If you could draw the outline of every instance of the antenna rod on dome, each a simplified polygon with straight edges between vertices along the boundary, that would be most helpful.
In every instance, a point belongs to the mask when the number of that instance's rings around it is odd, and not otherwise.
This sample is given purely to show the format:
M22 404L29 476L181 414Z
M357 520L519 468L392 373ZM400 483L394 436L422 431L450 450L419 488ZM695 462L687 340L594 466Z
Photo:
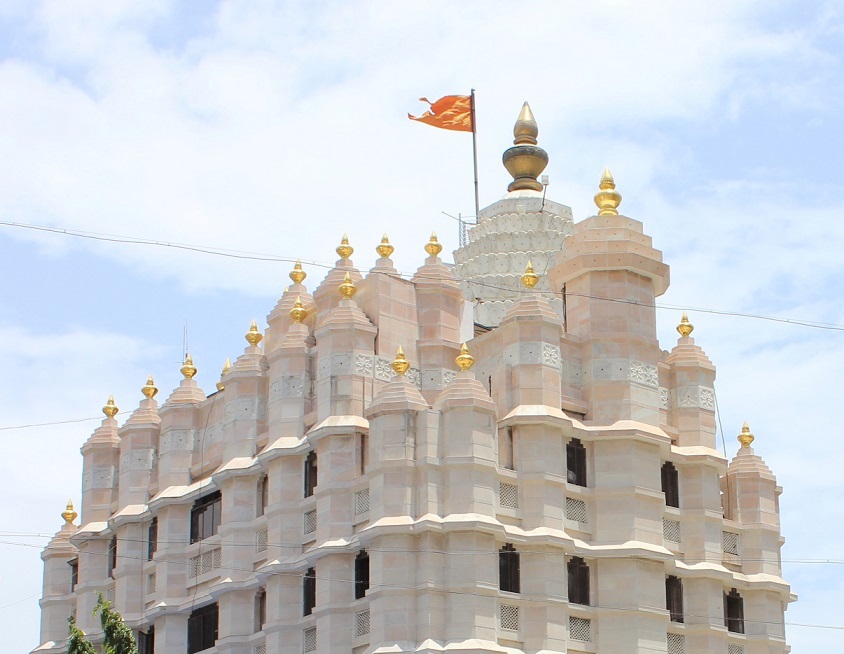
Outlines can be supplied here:
M475 91L472 87L470 96L471 118L472 129L473 147L474 182L475 209L476 209L475 219L476 217L475 223L479 222L479 202L478 179L478 163L476 137L476 133L477 129L476 124L475 99Z

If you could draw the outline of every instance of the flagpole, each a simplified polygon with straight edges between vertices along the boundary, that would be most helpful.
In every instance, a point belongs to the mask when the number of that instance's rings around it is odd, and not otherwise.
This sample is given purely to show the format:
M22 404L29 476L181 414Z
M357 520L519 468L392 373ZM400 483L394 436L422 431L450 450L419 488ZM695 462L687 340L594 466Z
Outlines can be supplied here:
M474 190L476 214L476 223L479 222L479 202L478 179L478 161L477 152L476 129L475 95L475 90L471 89L470 101L473 142L473 155L474 177Z

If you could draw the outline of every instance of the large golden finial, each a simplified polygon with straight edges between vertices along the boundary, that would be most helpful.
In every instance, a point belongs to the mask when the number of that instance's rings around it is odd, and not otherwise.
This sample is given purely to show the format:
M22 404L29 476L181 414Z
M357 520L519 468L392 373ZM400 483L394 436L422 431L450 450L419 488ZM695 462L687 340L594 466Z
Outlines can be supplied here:
M380 244L375 248L378 255L382 258L389 258L394 251L394 247L390 244L388 236L386 233L384 233L381 240Z
M339 287L339 291L341 296L345 299L352 299L355 294L357 290L352 280L349 272L346 272L343 282Z
M336 249L337 254L343 259L348 259L352 255L354 251L353 247L349 243L348 236L344 233L340 244Z
M529 289L533 289L539 281L539 275L536 274L530 260L528 260L526 268L524 273L521 277L520 280L523 286Z
M229 358L227 358L221 372L220 380L216 383L216 387L218 391L222 391L225 389L225 385L222 380L225 376L229 374L232 368L231 363Z
M65 520L66 524L73 524L74 520L78 517L78 513L74 509L73 502L69 499L66 508L61 514L62 518Z
M686 312L683 312L680 323L678 324L676 328L681 337L689 337L694 329L694 325L690 322Z
M116 405L114 399L112 395L110 395L106 404L102 409L103 413L109 418L113 418L119 411L119 409Z
M408 370L410 365L405 356L402 347L399 346L394 360L391 365L392 369L399 375L405 375Z
M755 440L755 436L751 432L746 420L743 425L740 433L737 438L740 443L742 447L750 447L752 442Z
M303 269L300 260L297 260L292 271L289 274L290 279L296 284L299 284L303 282L307 276L307 273Z
M470 370L474 363L475 359L469 352L467 344L464 342L461 347L460 354L456 357L455 361L460 371L466 371Z
M598 215L618 215L617 209L621 202L622 198L621 194L615 190L616 186L612 175L609 169L605 168L599 184L599 190L594 197L594 201L599 210Z
M425 250L430 257L435 257L439 255L443 248L442 244L439 243L436 232L432 232L429 240L425 246Z
M263 336L258 328L255 320L252 320L250 328L248 332L244 336L250 346L256 346L263 340Z
M157 388L154 384L153 376L149 375L145 385L142 388L142 394L148 399L153 399L158 392Z
M184 365L180 369L181 373L185 379L192 379L197 373L197 369L194 365L191 355L188 353L185 358Z
M508 191L525 190L541 191L543 186L537 179L548 164L548 154L541 148L537 146L538 126L529 105L525 102L514 127L514 146L503 152L503 165L515 180L508 185Z
M303 322L307 315L307 310L303 306L300 295L297 295L293 308L291 308L289 314L295 323L299 323Z

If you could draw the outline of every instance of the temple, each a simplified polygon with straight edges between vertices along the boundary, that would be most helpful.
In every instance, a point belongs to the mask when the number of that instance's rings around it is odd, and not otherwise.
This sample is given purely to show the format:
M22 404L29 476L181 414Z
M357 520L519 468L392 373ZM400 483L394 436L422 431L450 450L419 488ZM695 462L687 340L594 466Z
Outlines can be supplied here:
M778 488L775 477L751 446L755 438L745 423L732 461L716 448L714 366L692 336L692 322L683 314L677 342L664 351L657 339L655 301L669 286L669 269L640 222L618 213L622 199L609 169L603 172L595 198L598 213L575 223L569 207L545 198L539 178L549 157L538 145L538 125L526 102L516 122L513 147L503 154L513 180L503 198L483 210L449 265L434 234L424 248L426 257L411 279L401 278L390 259L394 249L385 234L369 272L356 268L349 238L342 237L335 266L311 292L299 262L262 332L253 321L242 354L226 365L212 395L198 387L194 358L186 357L180 384L161 405L153 377L142 387L139 404L121 425L113 398L104 407L105 419L83 445L81 518L69 503L60 529L43 552L44 576L39 654L65 652L70 615L95 644L104 637L92 611L100 594L113 603L136 633L141 654L328 654L413 653L785 654L784 613L793 596L781 575Z

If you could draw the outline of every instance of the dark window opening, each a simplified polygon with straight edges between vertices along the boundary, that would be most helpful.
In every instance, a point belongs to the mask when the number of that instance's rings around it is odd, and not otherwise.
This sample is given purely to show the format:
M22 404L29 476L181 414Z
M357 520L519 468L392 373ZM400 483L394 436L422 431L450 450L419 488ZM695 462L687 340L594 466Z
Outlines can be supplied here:
M146 632L140 631L138 633L137 643L138 647L138 654L154 654L154 645L155 633L154 626L150 626Z
M303 616L311 615L316 603L316 577L314 568L309 568L306 573L303 579Z
M70 574L70 592L73 592L78 582L78 559L74 559L68 562L71 571Z
M316 452L312 451L306 457L304 468L304 497L309 497L313 495L317 482L317 475L318 471L317 466L317 457Z
M368 439L366 434L361 434L360 437L360 453L359 451L360 465L359 474L362 476L366 474L366 470L368 461Z
M355 584L355 588L354 595L355 599L363 598L369 588L370 580L370 574L369 555L365 550L361 550L355 558L354 566Z
M191 511L190 542L194 543L210 537L216 534L221 523L221 494L219 490L196 501Z
M582 443L577 439L573 439L566 445L567 463L567 482L573 484L585 487L587 485L586 466L586 450Z
M670 621L680 623L684 622L683 609L683 590L680 578L673 576L667 576L665 581L666 593L666 607L670 614Z
M507 427L501 432L502 436L502 442L500 445L500 462L503 469L514 470L514 443L513 430L511 427Z
M151 522L148 528L148 537L147 560L152 560L157 549L158 526L157 517L154 517Z
M210 648L214 646L218 637L218 632L219 616L218 605L215 603L195 610L191 613L188 619L188 654L193 654Z
M505 544L499 552L499 590L516 593L520 593L520 556L512 544Z
M676 507L679 508L679 491L678 472L674 465L670 462L665 462L661 470L661 476L662 490L665 496L665 500L666 506Z
M730 632L739 633L745 633L744 626L743 598L734 587L729 593L724 592L724 617L725 625Z
M258 482L257 497L258 502L257 513L258 517L263 516L268 506L268 501L269 485L268 476L264 474Z
M117 565L117 538L112 536L108 549L108 565L107 576L114 579L114 571Z
M255 604L255 622L254 631L257 632L261 631L266 621L266 611L267 607L266 594L266 588L262 588L256 593Z
M588 606L590 603L589 567L583 559L579 557L572 557L567 564L568 582L568 592L569 602Z
M567 333L567 305L566 288L566 284L563 284L561 293L562 305L562 319L563 333Z

